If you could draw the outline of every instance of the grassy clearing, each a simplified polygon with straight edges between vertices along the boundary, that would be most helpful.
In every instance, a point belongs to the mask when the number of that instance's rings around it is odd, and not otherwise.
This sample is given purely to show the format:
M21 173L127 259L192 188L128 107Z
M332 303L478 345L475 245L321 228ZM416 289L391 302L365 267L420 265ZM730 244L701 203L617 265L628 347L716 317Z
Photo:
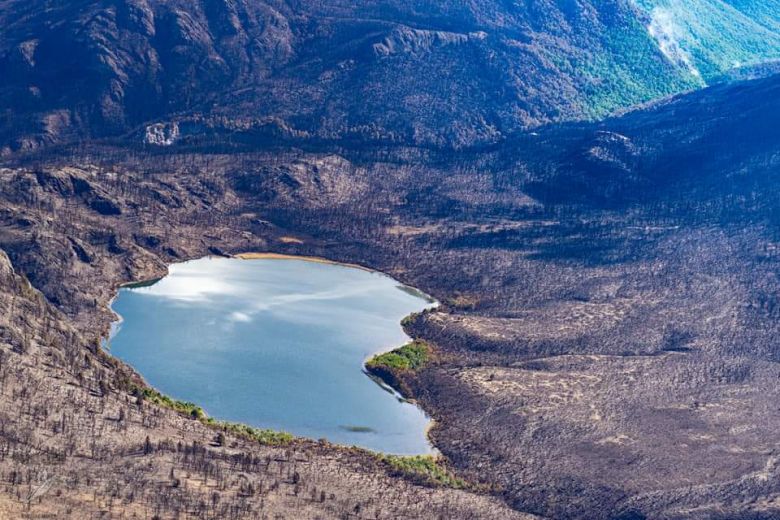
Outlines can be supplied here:
M429 455L407 456L383 455L379 458L391 467L394 472L405 477L410 478L418 483L433 486L440 486L458 489L466 488L468 485L465 481L456 477L441 461L441 459Z
M415 341L387 353L378 355L369 360L366 364L367 368L372 369L382 368L392 370L418 370L424 367L430 359L430 347L425 343L421 341Z

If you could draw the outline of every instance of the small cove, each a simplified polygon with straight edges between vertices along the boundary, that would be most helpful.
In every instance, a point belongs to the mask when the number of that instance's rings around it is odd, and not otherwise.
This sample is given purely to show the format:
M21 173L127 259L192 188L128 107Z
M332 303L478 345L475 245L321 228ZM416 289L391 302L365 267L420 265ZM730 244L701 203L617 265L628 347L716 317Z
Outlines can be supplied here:
M416 405L404 401L363 374L363 363L369 356L400 346L408 340L399 323L404 316L434 305L423 295L383 274L353 267L295 259L247 259L206 258L170 266L169 275L154 283L122 288L111 308L122 318L115 324L110 341L110 352L135 368L151 385L173 398L199 403L214 418L285 431L297 435L402 455L432 453L425 431L430 421Z

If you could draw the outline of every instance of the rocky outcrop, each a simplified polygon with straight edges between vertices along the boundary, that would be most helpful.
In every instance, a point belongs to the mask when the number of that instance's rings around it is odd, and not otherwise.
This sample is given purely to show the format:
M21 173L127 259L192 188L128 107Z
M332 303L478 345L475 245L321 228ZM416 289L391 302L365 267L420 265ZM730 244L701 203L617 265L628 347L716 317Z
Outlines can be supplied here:
M471 42L484 40L488 35L484 32L478 32L465 34L442 31L430 31L403 27L399 27L380 43L374 44L373 49L378 56L387 56L400 53L418 55L429 52L442 47L462 45Z
M143 139L143 143L159 146L169 146L174 144L178 139L180 135L179 130L179 126L177 122L170 123L158 123L150 125L146 127Z

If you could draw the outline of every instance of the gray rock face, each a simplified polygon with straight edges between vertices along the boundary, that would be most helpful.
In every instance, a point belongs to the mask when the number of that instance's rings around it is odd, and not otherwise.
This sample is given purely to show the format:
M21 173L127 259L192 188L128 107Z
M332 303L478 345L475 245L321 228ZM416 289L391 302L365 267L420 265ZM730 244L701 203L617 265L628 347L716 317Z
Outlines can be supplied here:
M179 130L179 126L177 122L170 123L158 123L146 126L143 142L146 144L161 146L170 146L176 142L180 135Z
M378 56L388 56L396 54L410 54L420 56L435 51L436 49L452 45L460 45L475 41L484 41L488 34L482 31L466 34L441 31L429 31L402 27L397 29L380 43L374 44L373 49Z

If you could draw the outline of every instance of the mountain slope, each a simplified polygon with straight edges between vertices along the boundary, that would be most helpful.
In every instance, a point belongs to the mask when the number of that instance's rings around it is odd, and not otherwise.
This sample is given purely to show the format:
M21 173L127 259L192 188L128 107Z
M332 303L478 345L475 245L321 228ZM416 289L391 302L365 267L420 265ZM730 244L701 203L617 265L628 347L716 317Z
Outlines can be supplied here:
M313 140L366 140L457 148L499 141L506 134L555 121L602 118L611 112L717 81L735 67L748 67L780 58L779 1L722 0L590 0L577 2L476 0L464 3L386 0L359 4L341 1L315 3L290 0L77 0L1 0L0 5L0 77L0 150L11 151L82 138L130 135L133 139L165 144L182 135L245 132L257 139L271 136ZM156 121L164 126L143 129Z
M646 11L650 17L648 29L669 59L690 70L695 75L709 81L716 79L731 69L755 65L768 61L780 59L780 0L637 0L638 5Z
M91 136L121 135L151 121L187 118L197 123L182 131L200 133L202 123L228 131L245 130L318 139L356 138L457 147L495 141L503 134L552 121L600 117L615 110L699 85L686 68L666 58L646 30L641 11L625 0L592 0L581 2L475 0L467 3L384 0L373 3L222 0L80 0L76 2L3 0L0 4L0 74L5 79L0 88L0 143L11 150Z

